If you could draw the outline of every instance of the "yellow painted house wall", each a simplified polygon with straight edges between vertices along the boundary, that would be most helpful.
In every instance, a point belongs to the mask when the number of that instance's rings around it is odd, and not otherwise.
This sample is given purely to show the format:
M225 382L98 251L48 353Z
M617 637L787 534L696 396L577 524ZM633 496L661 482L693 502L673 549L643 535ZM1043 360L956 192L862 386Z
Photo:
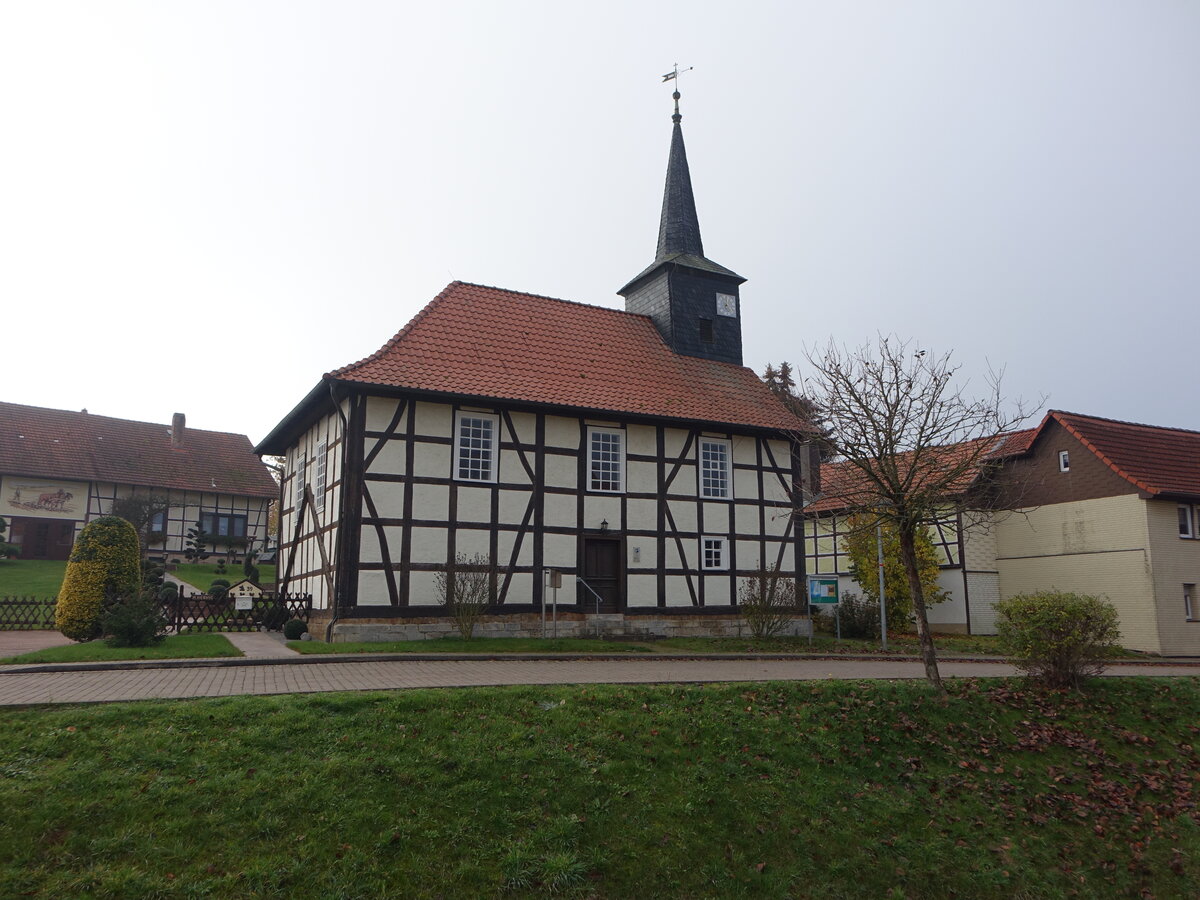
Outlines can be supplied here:
M1061 503L999 515L996 531L997 563L1002 598L1051 588L1105 596L1116 606L1121 620L1122 644L1128 648L1151 652L1164 652L1155 605L1155 582L1151 567L1151 540L1148 526L1147 503L1136 494Z
M1178 533L1177 504L1172 501L1145 501L1148 525L1157 623L1161 652L1166 655L1200 656L1200 621L1188 621L1184 611L1183 584L1200 585L1200 540L1180 538ZM1200 617L1200 597L1193 595L1193 612Z

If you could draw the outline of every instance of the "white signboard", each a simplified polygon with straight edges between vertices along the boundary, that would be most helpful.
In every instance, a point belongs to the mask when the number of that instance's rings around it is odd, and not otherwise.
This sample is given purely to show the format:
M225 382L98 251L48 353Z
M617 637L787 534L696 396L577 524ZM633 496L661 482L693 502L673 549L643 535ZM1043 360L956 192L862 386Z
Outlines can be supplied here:
M248 611L253 609L253 597L238 597L235 601L235 608L239 611Z

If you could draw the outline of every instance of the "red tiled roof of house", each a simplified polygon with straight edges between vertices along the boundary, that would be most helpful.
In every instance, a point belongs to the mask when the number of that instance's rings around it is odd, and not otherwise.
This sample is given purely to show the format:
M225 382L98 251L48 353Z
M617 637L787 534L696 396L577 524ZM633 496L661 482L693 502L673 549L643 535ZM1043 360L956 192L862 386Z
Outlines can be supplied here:
M0 402L0 474L88 481L101 481L152 487L260 497L275 497L278 489L266 466L253 454L250 440L244 435L185 428L182 447L172 447L170 426L75 412Z
M1047 415L1039 429L1052 419L1062 425L1117 474L1150 495L1200 495L1200 432L1174 428L1146 425L1052 410Z
M806 513L827 513L872 502L872 494L868 480L861 470L849 462L822 463L821 470L821 498L806 507ZM955 467L962 461L963 455L977 453L982 444L985 449L978 461L994 461L1027 452L1038 429L1026 429L997 437L991 436L939 447L933 459L944 464L943 469ZM979 466L963 470L946 492L947 498L961 495L975 482L980 470ZM902 467L911 454L903 453L897 456L898 465ZM941 477L935 468L930 468L932 477Z
M677 354L664 342L649 317L612 309L455 281L445 289L374 355L329 373L326 378L356 383L658 417L748 426L794 432L807 428L781 404L750 368Z

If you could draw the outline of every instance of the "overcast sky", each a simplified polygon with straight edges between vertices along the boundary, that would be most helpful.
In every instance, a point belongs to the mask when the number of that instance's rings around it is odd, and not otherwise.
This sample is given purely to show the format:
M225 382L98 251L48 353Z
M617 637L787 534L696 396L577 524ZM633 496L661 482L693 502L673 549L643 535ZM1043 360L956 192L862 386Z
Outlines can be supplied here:
M194 427L264 436L327 371L372 353L453 278L620 308L616 290L653 260L670 133L671 87L659 79L675 63L696 68L681 78L683 122L706 255L750 279L741 289L746 363L757 371L831 338L854 345L889 331L954 354L978 385L987 363L1006 367L1007 391L1077 412L1200 430L1196 382L1200 364L1200 4L1193 0L702 3L443 2L5 2L0 3L0 318L4 400L166 423L179 410Z

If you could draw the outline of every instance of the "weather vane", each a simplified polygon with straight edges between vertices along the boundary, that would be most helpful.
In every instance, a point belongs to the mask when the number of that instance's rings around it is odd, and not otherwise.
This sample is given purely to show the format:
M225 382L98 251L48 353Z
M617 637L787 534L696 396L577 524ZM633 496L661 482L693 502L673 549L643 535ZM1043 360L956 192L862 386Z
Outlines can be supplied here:
M673 80L677 81L680 75L684 72L691 71L695 67L687 67L686 69L680 70L677 63L675 63L671 72L665 73L662 77L662 83ZM676 88L672 94L675 104L673 119L677 124L681 118L679 110L679 103L680 95L677 82Z

